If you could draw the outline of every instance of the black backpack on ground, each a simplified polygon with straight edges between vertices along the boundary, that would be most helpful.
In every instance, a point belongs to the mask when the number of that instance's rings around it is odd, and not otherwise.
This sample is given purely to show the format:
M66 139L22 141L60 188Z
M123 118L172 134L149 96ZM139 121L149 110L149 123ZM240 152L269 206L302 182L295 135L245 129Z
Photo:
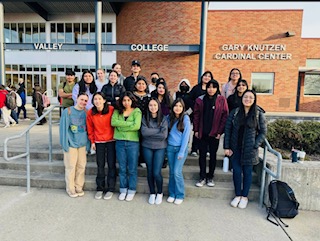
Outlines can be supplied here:
M291 238L281 225L278 220L278 218L285 227L289 226L283 222L280 218L294 218L298 213L299 203L296 198L293 190L287 183L277 180L272 180L269 184L268 189L270 205L271 206L267 206L267 214L268 212L267 220L278 226L282 228L291 241ZM274 218L276 222L270 220L270 214Z

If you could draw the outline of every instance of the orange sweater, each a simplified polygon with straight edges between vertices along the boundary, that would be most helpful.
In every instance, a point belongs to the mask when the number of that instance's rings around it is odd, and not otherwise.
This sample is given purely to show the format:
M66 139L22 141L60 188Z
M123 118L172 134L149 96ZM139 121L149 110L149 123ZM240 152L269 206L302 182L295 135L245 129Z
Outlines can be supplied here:
M114 106L109 106L109 110L108 114L103 115L100 113L93 115L92 113L92 109L89 110L87 114L86 120L88 135L88 137L91 143L100 143L105 142L114 141L114 127L111 126L111 118L114 110Z

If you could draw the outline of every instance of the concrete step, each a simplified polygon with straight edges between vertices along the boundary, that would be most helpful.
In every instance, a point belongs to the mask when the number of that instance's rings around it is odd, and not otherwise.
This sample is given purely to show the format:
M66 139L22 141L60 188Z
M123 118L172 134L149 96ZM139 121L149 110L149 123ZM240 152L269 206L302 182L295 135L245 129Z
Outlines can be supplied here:
M64 174L64 166L63 161L55 160L51 162L39 160L35 160L31 159L30 162L30 171L34 173L51 173ZM18 170L25 171L26 169L26 160L22 158L8 162L3 159L4 158L0 158L0 169L7 170L15 170L20 171ZM199 178L199 166L184 166L183 172L185 180L193 180L195 184ZM217 166L215 173L214 180L220 182L232 182L232 172L226 172L228 173L223 172L221 168ZM97 171L97 167L95 162L88 162L86 168L86 175L96 175ZM138 177L147 177L147 168L138 167ZM162 174L164 178L169 178L169 168L168 166L162 169ZM258 178L256 173L253 173L253 183L258 183ZM107 174L108 167L106 167L105 169ZM117 171L118 169L118 163L117 165Z
M201 197L224 200L231 200L234 195L234 188L232 182L215 182L216 185L213 187L209 187L205 186L200 188L196 187L193 180L185 180L186 197ZM64 174L44 172L45 173L31 172L31 187L46 188L65 189L65 185ZM0 185L26 186L26 171L18 170L6 170L0 169ZM140 177L139 175L138 179L137 192L140 193L148 194L149 190L146 177ZM92 191L96 190L95 175L86 175L84 190L87 191ZM259 197L259 189L257 185L253 184L250 190L249 197L250 195L250 200L258 201ZM168 178L164 178L163 183L163 189L164 195L168 196ZM116 186L116 190L119 190L119 182L117 179Z

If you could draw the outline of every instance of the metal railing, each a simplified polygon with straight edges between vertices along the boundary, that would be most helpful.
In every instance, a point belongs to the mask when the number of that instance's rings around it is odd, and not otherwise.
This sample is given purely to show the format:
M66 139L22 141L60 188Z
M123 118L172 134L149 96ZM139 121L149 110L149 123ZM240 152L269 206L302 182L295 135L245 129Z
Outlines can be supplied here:
M266 174L268 174L272 177L276 179L280 179L281 175L282 159L282 155L278 152L273 149L267 140L266 138L264 141L265 147L264 145L263 161L263 165L262 169L261 180L260 194L259 205L261 209L263 206L264 197L265 193L265 188ZM277 157L277 164L276 171L274 172L266 166L266 156L268 151L273 154Z
M26 157L27 181L27 193L31 192L30 191L30 178L31 180L30 173L30 130L41 120L46 116L48 115L49 117L49 125L48 123L49 131L49 162L52 162L52 112L55 108L59 107L60 109L60 105L51 105L45 112L45 113L38 118L27 128L21 133L10 137L7 137L4 141L4 160L9 161L24 157ZM8 156L8 145L9 141L23 137L25 135L26 137L26 149L24 153L15 156L9 157Z

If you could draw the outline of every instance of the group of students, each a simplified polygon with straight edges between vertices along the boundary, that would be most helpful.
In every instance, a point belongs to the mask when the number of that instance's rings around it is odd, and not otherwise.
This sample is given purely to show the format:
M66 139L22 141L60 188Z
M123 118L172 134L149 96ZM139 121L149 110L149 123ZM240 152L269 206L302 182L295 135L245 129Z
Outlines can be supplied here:
M181 204L185 197L183 166L188 154L188 146L189 138L192 128L194 133L192 152L199 152L200 181L195 184L200 187L206 184L211 188L215 185L213 180L216 163L216 156L220 138L224 134L224 143L225 155L229 156L232 163L235 192L235 197L230 204L235 207L246 208L248 201L248 194L251 183L253 165L258 163L258 147L263 142L266 132L264 112L256 103L256 95L254 91L248 89L248 84L241 76L240 69L231 69L229 80L222 88L220 93L220 87L210 71L206 71L201 77L200 83L191 89L189 80L183 79L179 82L178 91L171 95L167 87L166 81L156 73L152 73L154 89L150 94L146 78L140 75L141 66L138 60L132 62L132 75L124 79L122 85L119 80L119 74L115 70L109 73L109 82L100 86L99 90L93 79L93 75L90 70L85 70L80 81L74 84L72 91L60 97L73 100L73 105L64 108L60 121L60 140L64 153L66 190L70 197L84 196L83 188L85 176L86 154L89 149L95 150L98 170L96 180L97 187L95 199L110 199L115 191L116 177L116 159L119 165L120 193L118 199L130 201L134 198L137 186L137 170L140 159L146 163L147 171L147 177L150 193L148 203L153 204L161 204L163 197L163 179L160 171L166 158L169 165L168 203ZM209 172L206 174L206 159L208 150L210 154ZM108 174L104 172L106 163L108 167Z

